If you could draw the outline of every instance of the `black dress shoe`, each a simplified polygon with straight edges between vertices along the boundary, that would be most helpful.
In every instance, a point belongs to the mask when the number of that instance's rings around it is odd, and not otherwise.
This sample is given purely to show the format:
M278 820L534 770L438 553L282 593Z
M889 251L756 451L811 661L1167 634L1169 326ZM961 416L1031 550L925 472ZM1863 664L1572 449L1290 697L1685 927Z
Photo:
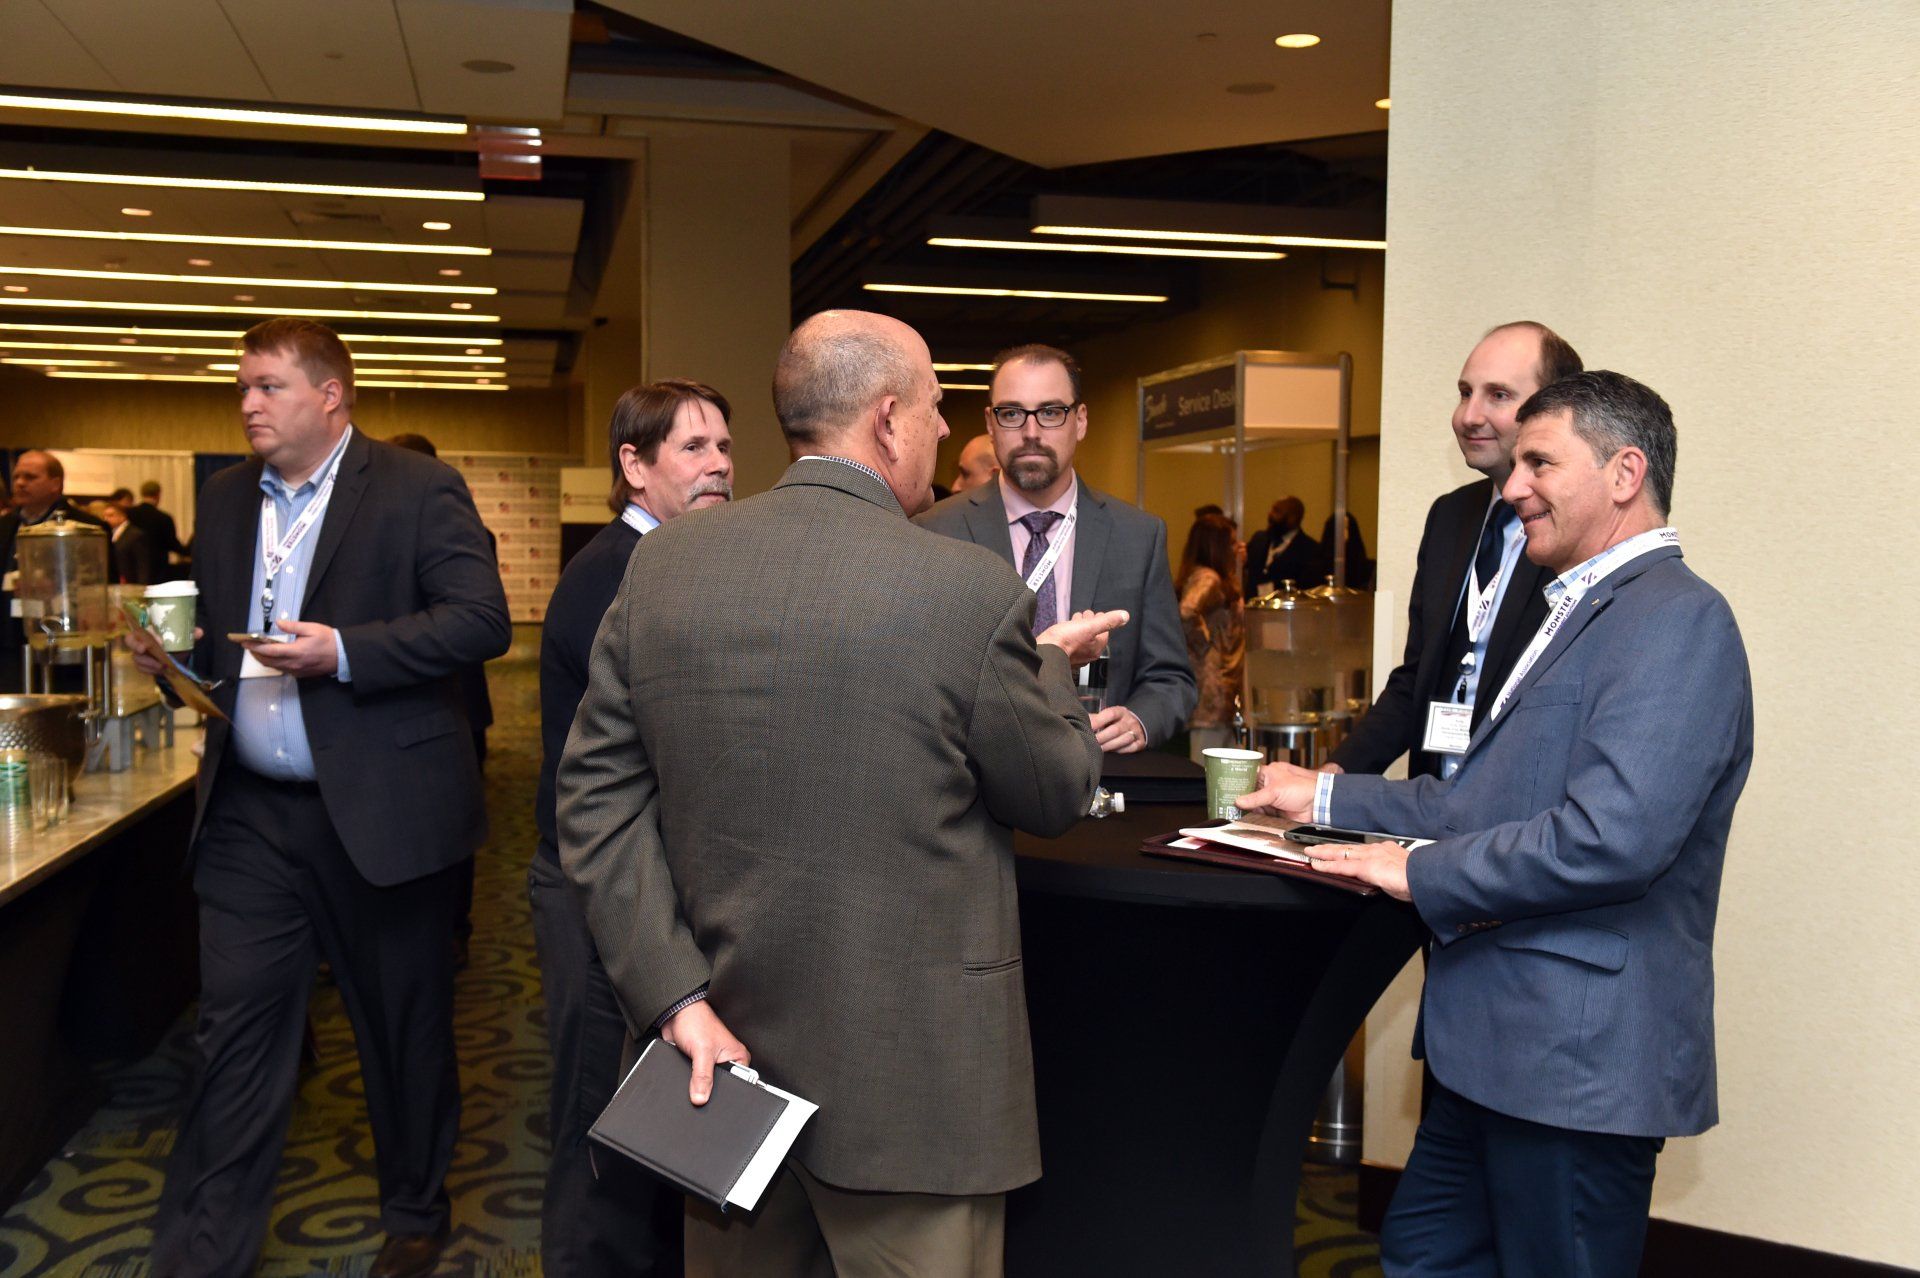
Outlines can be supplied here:
M424 1278L432 1272L448 1239L448 1230L444 1228L434 1233L390 1234L368 1272L369 1278Z

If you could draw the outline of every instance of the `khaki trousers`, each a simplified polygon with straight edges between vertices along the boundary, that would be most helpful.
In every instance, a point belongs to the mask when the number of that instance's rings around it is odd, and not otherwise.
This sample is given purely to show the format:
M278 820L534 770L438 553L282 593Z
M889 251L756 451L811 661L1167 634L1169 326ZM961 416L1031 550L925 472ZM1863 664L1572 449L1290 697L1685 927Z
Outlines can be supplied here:
M1000 1278L1004 1270L1005 1195L962 1196L851 1191L829 1186L792 1163L773 1182L752 1218L738 1212L722 1213L705 1203L689 1200L685 1226L686 1278Z

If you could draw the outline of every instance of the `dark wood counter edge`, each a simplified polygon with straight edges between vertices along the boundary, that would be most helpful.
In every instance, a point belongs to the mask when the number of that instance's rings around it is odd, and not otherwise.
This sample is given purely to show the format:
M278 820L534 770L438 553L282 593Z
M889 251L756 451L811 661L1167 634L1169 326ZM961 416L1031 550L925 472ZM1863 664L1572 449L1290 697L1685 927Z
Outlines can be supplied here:
M76 862L122 831L129 825L184 793L192 791L197 779L197 771L187 773L132 805L112 818L109 823L81 837L69 848L0 886L0 907ZM170 749L184 751L188 749L188 741L182 740ZM84 785L87 779L84 775L80 783Z

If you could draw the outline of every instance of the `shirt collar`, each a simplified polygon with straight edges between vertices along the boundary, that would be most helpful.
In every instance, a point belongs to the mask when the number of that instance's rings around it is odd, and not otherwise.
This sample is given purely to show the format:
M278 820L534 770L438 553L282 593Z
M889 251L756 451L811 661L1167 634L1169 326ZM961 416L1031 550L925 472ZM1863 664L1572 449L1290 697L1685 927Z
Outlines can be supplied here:
M639 503L630 501L622 512L621 519L643 536L660 526L660 521L643 508Z
M1660 544L1674 544L1676 535L1670 525L1641 533L1609 547L1556 577L1543 588L1549 603L1556 603L1583 577L1597 569L1602 577L1614 566L1655 548Z
M863 463L844 457L821 454L807 454L795 458L796 461L815 460L822 460L834 462L851 467L869 476L891 490L891 487L880 473Z
M1007 482L1003 472L997 479L1008 515L1009 524L1015 523L1022 518L1043 508L1037 506L1018 489ZM1078 483L1076 471L1067 488L1058 499L1043 509L1058 513L1064 517L1073 510L1077 499Z
M262 491L270 496L278 493L290 499L314 490L337 465L354 433L354 427L350 424L325 461L299 487L289 487L279 471L270 463L264 465L260 483Z

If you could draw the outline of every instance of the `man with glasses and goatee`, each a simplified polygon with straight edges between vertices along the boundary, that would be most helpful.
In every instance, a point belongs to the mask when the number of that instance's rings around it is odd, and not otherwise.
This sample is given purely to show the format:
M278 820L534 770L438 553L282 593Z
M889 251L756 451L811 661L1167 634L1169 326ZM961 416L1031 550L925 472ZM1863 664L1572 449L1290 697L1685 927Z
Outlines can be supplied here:
M1084 484L1073 469L1074 452L1089 428L1078 363L1067 352L1036 343L1006 350L994 359L986 418L1000 470L997 480L949 498L916 517L927 528L992 549L1008 562L1037 595L1035 631L1085 610L1126 610L1134 622L1111 636L1104 708L1090 716L1100 746L1108 752L1128 753L1159 745L1184 730L1198 698L1169 569L1164 521Z

